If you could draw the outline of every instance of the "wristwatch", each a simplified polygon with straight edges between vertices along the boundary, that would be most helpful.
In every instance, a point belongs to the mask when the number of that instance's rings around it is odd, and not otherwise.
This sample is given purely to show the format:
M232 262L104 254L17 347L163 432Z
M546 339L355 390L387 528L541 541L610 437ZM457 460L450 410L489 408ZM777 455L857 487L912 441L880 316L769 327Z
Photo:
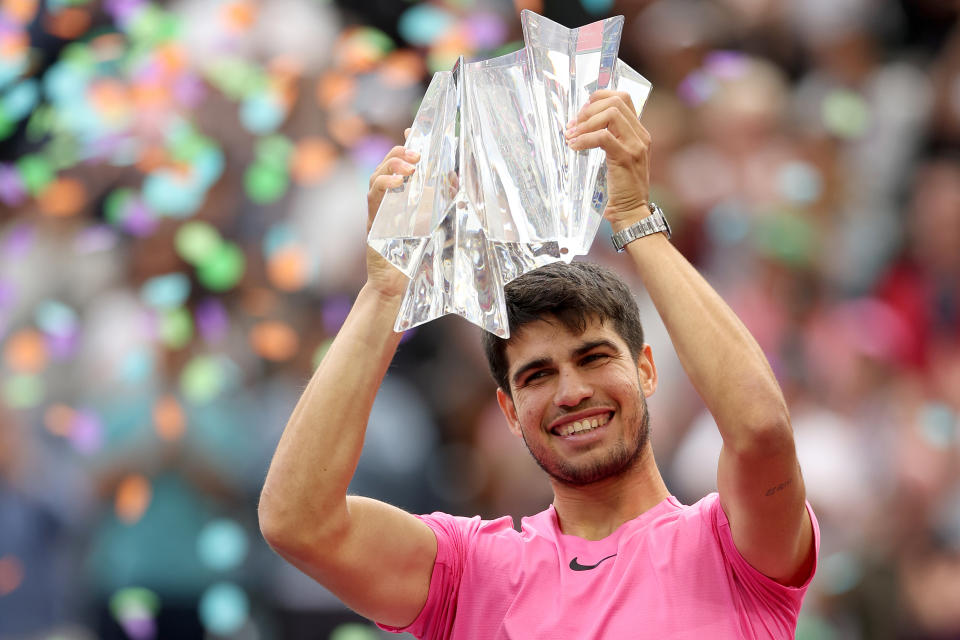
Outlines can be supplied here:
M661 208L652 201L646 204L651 211L651 215L613 234L611 238L613 245L618 252L622 252L628 243L651 234L663 232L670 238L671 230L668 222Z

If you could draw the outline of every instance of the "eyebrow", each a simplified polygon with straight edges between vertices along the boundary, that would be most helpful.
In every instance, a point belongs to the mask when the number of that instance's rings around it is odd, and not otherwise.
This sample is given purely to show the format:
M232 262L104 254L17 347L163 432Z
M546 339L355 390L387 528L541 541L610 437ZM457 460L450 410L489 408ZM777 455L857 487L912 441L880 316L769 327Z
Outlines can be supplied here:
M513 375L511 381L514 386L518 386L521 378L527 372L531 370L541 368L549 365L554 361L550 358L543 357L532 360L522 365ZM579 357L599 347L605 347L616 351L620 351L615 344L609 340L605 339L599 339L591 341L585 343L571 351L571 356L575 358Z

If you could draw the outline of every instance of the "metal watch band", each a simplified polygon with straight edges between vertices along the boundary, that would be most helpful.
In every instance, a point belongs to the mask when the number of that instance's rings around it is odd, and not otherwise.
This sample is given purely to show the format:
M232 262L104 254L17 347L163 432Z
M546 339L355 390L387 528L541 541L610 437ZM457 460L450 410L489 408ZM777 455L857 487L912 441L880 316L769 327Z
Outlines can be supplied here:
M652 214L626 228L614 233L611 237L614 248L619 252L624 251L626 245L635 240L656 233L664 232L670 238L671 230L668 222L663 212L657 204L651 202L647 204Z

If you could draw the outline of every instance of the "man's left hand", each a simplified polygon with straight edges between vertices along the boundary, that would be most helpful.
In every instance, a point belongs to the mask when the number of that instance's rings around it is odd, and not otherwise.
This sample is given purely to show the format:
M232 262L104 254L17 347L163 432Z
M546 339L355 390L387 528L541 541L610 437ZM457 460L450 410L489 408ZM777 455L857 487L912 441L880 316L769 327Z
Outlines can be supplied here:
M577 115L569 124L565 135L570 149L581 150L601 147L606 153L608 199L604 215L616 232L651 214L646 204L649 200L649 164L651 137L649 133L641 124L629 94L610 90L600 90L593 93Z

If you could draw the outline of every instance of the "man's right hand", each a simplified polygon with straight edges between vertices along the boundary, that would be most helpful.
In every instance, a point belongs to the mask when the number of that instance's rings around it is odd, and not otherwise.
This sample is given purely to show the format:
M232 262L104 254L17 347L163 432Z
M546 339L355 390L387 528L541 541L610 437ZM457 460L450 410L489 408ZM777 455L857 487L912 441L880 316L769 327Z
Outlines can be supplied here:
M395 146L387 155L371 176L368 197L368 208L367 231L368 235L374 219L387 190L401 186L405 177L412 175L415 169L414 165L419 159L419 154L408 150L401 146ZM399 298L405 292L409 279L368 245L366 249L367 275L368 285L386 298ZM405 136L409 135L410 129L406 129Z

